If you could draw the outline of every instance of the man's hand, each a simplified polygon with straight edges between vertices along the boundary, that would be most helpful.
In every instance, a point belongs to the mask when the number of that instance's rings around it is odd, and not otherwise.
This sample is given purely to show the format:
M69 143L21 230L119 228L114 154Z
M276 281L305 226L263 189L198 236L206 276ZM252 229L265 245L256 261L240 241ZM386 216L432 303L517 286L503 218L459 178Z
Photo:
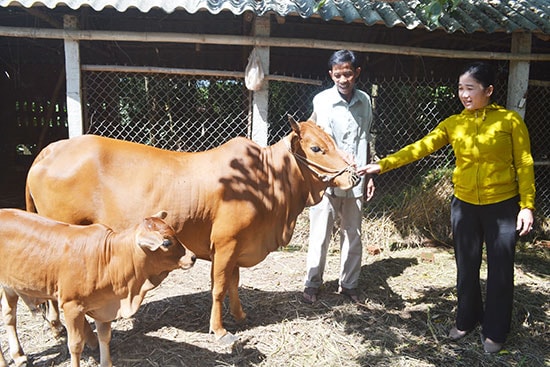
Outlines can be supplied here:
M369 201L371 200L374 195L375 190L375 186L374 181L372 177L369 177L366 183L365 188L364 196L364 200Z

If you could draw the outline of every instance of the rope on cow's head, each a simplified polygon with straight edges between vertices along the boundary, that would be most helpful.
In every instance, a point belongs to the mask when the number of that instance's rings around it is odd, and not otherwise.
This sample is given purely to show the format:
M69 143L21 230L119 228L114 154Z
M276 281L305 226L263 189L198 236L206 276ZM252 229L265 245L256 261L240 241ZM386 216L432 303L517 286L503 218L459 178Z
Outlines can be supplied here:
M285 139L284 142L289 152L296 158L298 162L304 163L307 168L317 175L320 180L324 182L329 182L346 172L351 173L350 178L350 182L351 186L355 186L360 180L359 176L355 172L354 168L351 164L340 170L330 168L319 164L310 160L306 157L301 155L296 152L292 151L290 143ZM318 169L330 174L325 174L316 170ZM315 167L316 169L312 168Z

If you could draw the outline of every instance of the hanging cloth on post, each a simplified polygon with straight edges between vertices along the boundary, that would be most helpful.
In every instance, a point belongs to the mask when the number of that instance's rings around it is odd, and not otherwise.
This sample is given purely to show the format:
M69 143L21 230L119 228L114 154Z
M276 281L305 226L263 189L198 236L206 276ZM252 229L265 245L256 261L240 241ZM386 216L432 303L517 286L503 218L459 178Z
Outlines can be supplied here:
M247 89L253 91L257 91L261 89L263 83L264 77L264 72L262 66L261 61L256 51L256 48L254 48L251 53L248 59L248 63L245 70L245 85Z

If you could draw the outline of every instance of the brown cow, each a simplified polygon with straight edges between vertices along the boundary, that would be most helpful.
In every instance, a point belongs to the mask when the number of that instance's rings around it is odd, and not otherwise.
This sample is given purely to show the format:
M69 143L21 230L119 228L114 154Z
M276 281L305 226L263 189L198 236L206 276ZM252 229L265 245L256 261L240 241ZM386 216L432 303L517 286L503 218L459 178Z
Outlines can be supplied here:
M238 322L246 317L238 297L239 267L251 267L262 261L270 252L288 244L292 236L297 218L305 207L318 203L328 185L348 189L355 183L354 167L346 161L342 152L337 149L332 138L312 121L299 123L290 118L292 132L272 146L262 147L248 139L239 137L211 150L195 153L170 151L130 142L89 135L56 142L46 147L36 158L27 176L27 209L58 220L79 224L103 222L116 229L123 227L144 213L164 207L169 213L167 220L176 230L178 238L200 258L212 261L212 303L210 329L220 341L232 343L238 339L224 329L222 321L222 303L227 293L230 299L230 312Z
M18 367L28 361L20 345L16 330L16 310L18 298L22 298L33 311L38 304L48 300L56 300L63 309L67 327L68 343L72 367L80 367L80 358L85 341L96 347L99 341L101 367L112 366L109 345L111 337L111 321L120 317L129 317L137 311L147 291L153 289L175 268L187 269L193 266L196 256L179 242L173 229L162 220L166 213L144 219L140 224L121 232L115 232L100 223L87 226L69 225L18 209L0 209L0 283L3 287L2 298L2 311L8 335L11 356ZM84 316L95 318L97 332L96 338ZM6 362L0 351L0 366L6 366Z

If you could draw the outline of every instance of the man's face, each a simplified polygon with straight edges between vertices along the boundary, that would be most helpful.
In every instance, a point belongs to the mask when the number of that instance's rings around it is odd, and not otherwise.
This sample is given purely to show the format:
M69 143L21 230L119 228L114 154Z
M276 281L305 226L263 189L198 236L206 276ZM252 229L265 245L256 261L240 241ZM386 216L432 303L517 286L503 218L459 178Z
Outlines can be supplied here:
M329 73L338 90L341 95L345 97L349 100L351 98L356 81L358 79L361 69L360 67L354 68L351 63L347 62L341 64L337 64L333 66Z

